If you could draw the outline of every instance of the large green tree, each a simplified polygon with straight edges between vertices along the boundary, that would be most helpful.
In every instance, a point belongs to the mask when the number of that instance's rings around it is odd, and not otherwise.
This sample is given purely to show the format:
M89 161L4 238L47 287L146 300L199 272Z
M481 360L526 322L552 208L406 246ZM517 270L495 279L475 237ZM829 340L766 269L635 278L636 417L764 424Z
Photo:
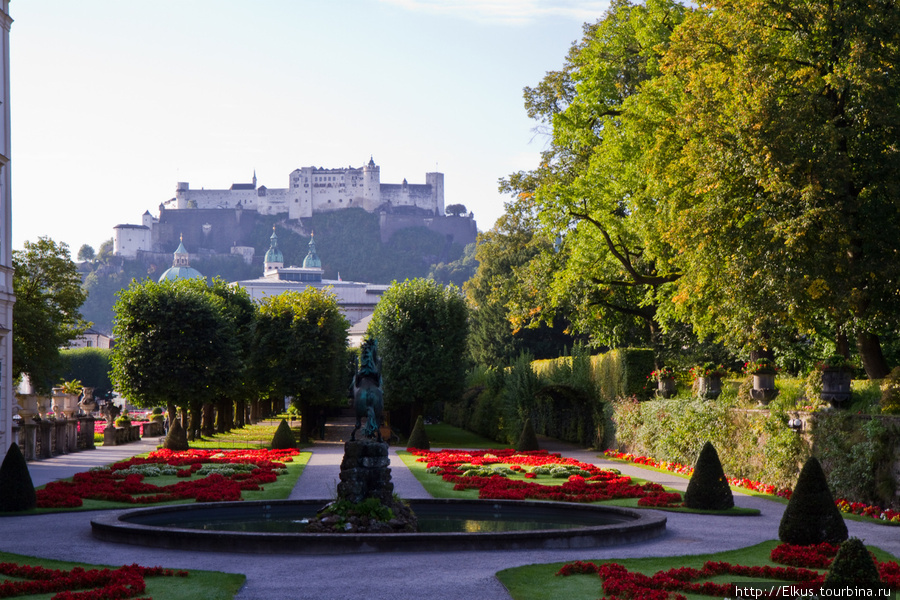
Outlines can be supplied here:
M627 127L631 102L646 83L659 75L659 66L671 36L688 9L672 0L647 0L643 5L626 0L615 0L601 21L584 27L584 38L572 47L561 70L549 73L537 87L525 89L526 111L549 136L550 143L537 170L513 174L500 186L537 213L546 237L556 242L518 272L520 283L534 298L519 308L520 316L541 318L559 307L571 307L575 327L592 335L595 342L612 346L649 340L659 332L656 295L659 288L677 279L680 273L668 269L664 259L671 250L647 225L657 209L657 198L649 193L645 172L640 168L641 138Z
M224 301L196 281L182 280L157 282L146 280L133 283L119 294L115 307L115 322L113 332L117 342L112 354L112 379L115 389L137 406L149 407L174 405L193 410L194 415L204 403L213 402L235 384L234 374L240 363L234 324L225 316ZM195 422L189 429L194 435L200 424Z
M80 308L87 297L81 287L81 278L65 243L57 243L46 237L40 237L37 242L25 242L24 249L13 251L13 283L16 301L13 317L13 372L16 377L26 373L37 391L48 392L60 370L59 348L66 346L90 325L81 317Z
M524 351L536 358L555 358L574 345L576 338L566 333L570 326L565 309L556 307L536 321L522 314L523 308L532 306L534 297L516 276L517 270L527 268L529 263L543 252L551 250L553 245L541 232L532 213L520 210L523 203L511 203L492 229L479 235L475 253L478 265L475 275L463 286L470 308L469 354L476 363L496 367L510 364Z
M443 286L431 280L415 279L392 283L377 305L368 332L376 338L382 361L383 387L386 408L391 410L392 425L401 431L409 432L416 418L424 412L425 403L451 401L458 399L463 390L466 366L465 358L468 329L468 310L461 292L454 286Z
M279 295L266 297L260 302L253 342L254 373L258 388L263 393L279 397L291 396L301 415L301 441L308 441L315 410L325 406L337 405L346 400L346 342L349 323L340 310L334 295L322 290L308 288L301 292L285 292Z
M655 144L643 164L652 172L659 196L665 198L667 219L656 221L661 238L680 250L668 264L685 275L667 290L669 315L692 323L699 331L758 345L774 344L796 331L814 336L826 322L839 347L842 336L854 337L868 376L878 378L889 372L880 348L879 333L896 329L900 305L900 263L897 259L900 219L900 12L894 2L854 0L712 0L691 14L673 38L662 76L643 94L645 117L642 128L655 128Z

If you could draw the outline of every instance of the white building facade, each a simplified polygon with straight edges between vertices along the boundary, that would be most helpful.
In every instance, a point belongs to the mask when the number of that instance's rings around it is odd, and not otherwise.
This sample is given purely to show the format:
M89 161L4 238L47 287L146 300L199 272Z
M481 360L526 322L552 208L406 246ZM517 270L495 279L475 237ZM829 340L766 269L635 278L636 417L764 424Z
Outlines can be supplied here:
M392 207L415 207L440 216L444 215L444 177L442 173L425 173L425 184L410 184L404 179L400 184L382 184L380 180L380 168L371 157L369 162L363 166L331 169L312 167L299 168L290 173L287 188L270 188L258 185L255 172L251 183L235 183L228 189L191 189L188 182L176 183L175 209L204 208L242 208L256 211L264 215L286 215L291 219L307 218L315 214L357 207L372 213L385 205Z
M10 163L11 149L10 120L10 85L9 34L12 21L9 15L9 0L0 0L0 72L0 99L3 103L0 107L0 449L5 453L13 441L12 426L13 407L16 403L12 382L12 324L14 298L11 235L11 218Z

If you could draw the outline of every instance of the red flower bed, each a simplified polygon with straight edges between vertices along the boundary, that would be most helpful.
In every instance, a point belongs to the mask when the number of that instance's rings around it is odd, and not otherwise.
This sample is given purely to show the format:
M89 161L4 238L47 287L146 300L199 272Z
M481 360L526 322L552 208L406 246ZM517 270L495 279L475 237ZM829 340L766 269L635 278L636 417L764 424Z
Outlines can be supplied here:
M591 562L575 561L565 564L555 575L562 576L581 574L597 574L601 579L605 600L643 599L660 600L684 600L685 596L678 592L724 597L738 597L732 584L719 584L701 580L720 575L730 575L772 581L786 581L795 582L801 587L814 588L824 580L824 576L813 569L828 568L837 552L839 546L826 543L814 546L794 546L783 543L772 550L771 558L774 562L790 565L786 567L775 567L769 566L751 567L711 561L706 562L702 569L683 567L658 572L651 576L633 572L616 563L597 564ZM894 589L900 589L900 566L895 562L882 563L876 560L882 582Z
M844 499L839 498L834 501L841 512L854 514L884 521L900 524L900 511L891 510L859 502L850 502ZM690 476L693 471L692 467L673 462L660 462L648 457L634 455L611 450L605 450L605 457L632 462L666 470ZM778 488L774 485L762 483L745 478L741 479L728 477L729 483L734 486L752 490L757 492L781 497L789 499L792 494L791 488Z
M633 483L630 477L600 469L594 465L545 451L518 452L512 449L496 450L444 450L438 451L407 449L418 457L417 461L426 463L428 468L436 467L439 474L444 480L455 484L454 490L478 489L480 499L529 499L571 502L591 502L621 498L654 498L661 494L667 495L666 506L676 496L680 503L680 495L665 492L663 487L654 483L640 485ZM523 466L536 467L572 466L587 472L590 476L572 475L562 485L554 486L528 481L512 480L500 475L488 476L465 476L459 467L463 465L480 465L509 464L512 471L521 472ZM533 473L526 473L525 478L534 479Z
M132 598L144 592L146 588L145 578L160 576L189 576L185 570L177 572L159 567L147 568L135 564L117 569L93 569L87 570L77 567L69 571L19 565L14 563L0 563L0 575L27 580L23 581L3 580L0 584L0 598L51 593L57 592L51 600L111 600Z
M277 472L299 452L295 450L192 450L181 452L158 450L144 458L140 457L117 463L106 469L77 473L71 482L59 481L48 483L43 489L37 490L37 506L41 508L70 508L82 506L82 499L103 500L136 504L146 504L193 498L200 502L225 501L239 501L243 490L259 490L261 485L277 480ZM181 467L176 474L180 478L189 478L205 464L250 464L255 467L249 472L243 471L226 476L219 473L163 486L146 483L142 474L122 474L118 472L139 465L166 465Z

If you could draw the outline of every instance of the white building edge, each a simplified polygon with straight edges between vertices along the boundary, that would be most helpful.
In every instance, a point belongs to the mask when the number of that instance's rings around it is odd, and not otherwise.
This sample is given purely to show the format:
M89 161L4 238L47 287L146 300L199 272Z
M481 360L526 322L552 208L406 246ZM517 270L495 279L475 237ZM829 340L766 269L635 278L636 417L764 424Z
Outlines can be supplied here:
M0 108L0 447L4 454L14 441L12 431L13 408L16 404L12 382L12 340L13 306L14 302L11 233L11 182L9 161L11 156L10 111L10 86L9 33L12 20L9 15L9 0L0 0L0 68L2 72L0 76L0 100L3 104Z

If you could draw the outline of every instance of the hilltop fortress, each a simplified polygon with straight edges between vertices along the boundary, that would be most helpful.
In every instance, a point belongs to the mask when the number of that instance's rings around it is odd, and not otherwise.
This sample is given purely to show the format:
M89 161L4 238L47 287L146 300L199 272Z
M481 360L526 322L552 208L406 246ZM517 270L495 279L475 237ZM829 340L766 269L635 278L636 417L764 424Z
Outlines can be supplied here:
M227 189L191 189L188 182L177 182L175 197L161 204L159 218L145 212L141 224L121 224L114 227L114 254L134 259L141 253L171 253L181 237L189 252L208 254L237 253L252 256L253 250L247 246L257 215L276 215L300 222L320 213L356 208L379 214L382 240L387 241L397 231L404 228L421 226L445 235L451 240L464 245L475 241L477 230L473 215L450 217L444 216L444 173L425 173L425 184L409 184L405 178L400 184L381 183L379 167L372 158L363 166L331 169L314 167L297 168L289 174L287 188L269 188L258 184L255 171L251 183L236 183Z

